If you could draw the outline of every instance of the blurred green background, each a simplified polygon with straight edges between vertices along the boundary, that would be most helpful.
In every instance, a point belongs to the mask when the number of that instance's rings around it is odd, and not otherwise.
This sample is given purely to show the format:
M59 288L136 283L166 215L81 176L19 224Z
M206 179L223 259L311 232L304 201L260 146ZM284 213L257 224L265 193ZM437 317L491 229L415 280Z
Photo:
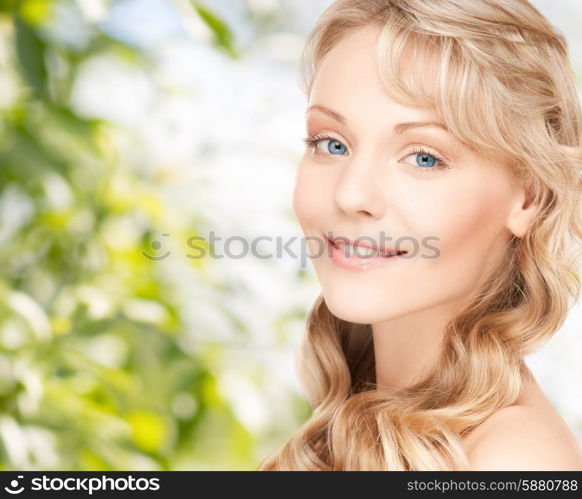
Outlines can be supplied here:
M204 91L214 93L218 105L227 100L211 81L203 91L187 78L219 73L224 65L239 65L244 44L236 45L233 31L211 5L194 2L130 2L29 0L2 4L0 19L0 263L0 466L4 469L120 470L125 469L254 469L310 412L287 372L287 379L277 378L271 362L289 358L290 343L300 334L305 308L291 299L272 316L236 276L236 269L218 275L209 262L185 258L188 239L218 225L210 217L229 218L214 211L207 217L194 201L211 192L202 175L192 179L192 171L216 160L215 145L201 139L201 128L218 135L226 128L184 102L205 103ZM278 31L280 19L267 7L239 2L239 18L255 30L247 45L262 35ZM175 252L165 261L151 259L165 238L171 234ZM306 279L300 268L291 267L285 276L300 283ZM149 119L161 122L159 130L146 129ZM167 55L191 51L176 62ZM258 307L251 318L244 315L244 308ZM148 150L150 133L160 145ZM184 205L176 202L185 183ZM260 329L270 333L261 344Z
M199 2L187 0L1 0L0 21L0 468L4 470L109 470L254 469L311 414L294 377L293 354L318 287L311 268L296 258L193 259L191 238L215 231L223 235L300 237L300 231L290 209L294 167L302 151L304 99L297 85L297 60L304 38L329 0L232 0ZM580 381L580 338L568 332L580 329L579 311L558 343L530 361L566 419L582 435L582 396L572 397L572 380ZM563 9L563 21L576 29L570 10ZM550 368L557 358L564 371Z

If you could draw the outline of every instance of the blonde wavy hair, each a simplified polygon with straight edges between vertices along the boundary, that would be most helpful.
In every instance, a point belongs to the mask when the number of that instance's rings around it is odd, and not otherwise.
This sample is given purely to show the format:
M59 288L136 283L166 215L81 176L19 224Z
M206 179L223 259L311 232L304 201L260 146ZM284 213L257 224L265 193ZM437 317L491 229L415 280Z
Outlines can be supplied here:
M474 295L474 299L445 327L444 346L433 371L417 384L398 390L381 389L375 385L375 364L371 325L349 323L331 314L321 294L310 311L298 364L301 384L313 410L311 416L274 455L263 461L258 470L468 470L468 461L460 440L496 411L515 402L524 379L531 374L522 358L542 345L559 329L580 293L580 275L576 269L582 233L580 207L582 148L580 104L564 38L527 0L336 0L325 10L309 36L302 55L303 89L309 95L313 78L322 59L347 32L370 25L382 28L376 52L379 71L392 96L401 103L433 109L457 138L481 154L504 154L512 171L526 186L531 200L540 206L536 217L523 237L512 236L505 260ZM437 76L426 89L422 75L430 74L429 67ZM405 75L398 63L406 58L412 68Z

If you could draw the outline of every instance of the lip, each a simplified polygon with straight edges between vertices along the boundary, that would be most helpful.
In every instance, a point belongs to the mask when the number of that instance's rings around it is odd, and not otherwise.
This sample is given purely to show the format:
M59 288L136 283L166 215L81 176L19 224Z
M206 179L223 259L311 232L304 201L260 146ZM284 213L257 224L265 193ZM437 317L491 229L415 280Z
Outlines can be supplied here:
M371 255L357 255L347 254L345 249L337 246L334 241L324 235L325 240L327 241L328 249L331 253L331 258L334 263L340 267L352 270L366 270L383 266L402 259L400 255L408 253L406 251L388 256L384 256L379 254ZM373 250L378 251L377 246L365 241L359 242L355 244L347 238L341 238L342 243L355 247L360 247ZM397 253L394 249L388 248L380 250L387 253Z
M355 247L360 247L373 250L377 253L381 252L386 254L386 256L398 256L397 253L405 254L408 251L402 250L398 250L398 251L393 248L386 247L378 248L378 246L368 241L362 241L356 242L346 237L341 236L337 238L331 239L326 236L324 236L333 246L337 248L338 247L337 243L339 239L343 245L349 245Z

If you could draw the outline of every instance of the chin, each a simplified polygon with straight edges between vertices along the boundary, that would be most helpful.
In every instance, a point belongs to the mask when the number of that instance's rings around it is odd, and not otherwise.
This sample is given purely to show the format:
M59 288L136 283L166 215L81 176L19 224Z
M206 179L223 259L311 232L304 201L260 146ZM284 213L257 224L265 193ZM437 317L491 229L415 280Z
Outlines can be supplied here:
M352 298L348 299L340 299L337 297L330 297L324 293L324 299L327 306L331 313L342 320L357 324L372 324L390 320L396 318L400 315L397 311L390 312L386 307L379 307L378 304L370 302L361 302Z

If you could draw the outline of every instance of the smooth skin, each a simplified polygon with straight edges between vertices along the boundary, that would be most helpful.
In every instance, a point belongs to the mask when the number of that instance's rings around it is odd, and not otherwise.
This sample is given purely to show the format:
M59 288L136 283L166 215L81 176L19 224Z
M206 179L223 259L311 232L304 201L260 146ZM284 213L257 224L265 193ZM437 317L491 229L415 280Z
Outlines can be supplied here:
M483 278L501 262L506 246L513 234L522 238L539 207L529 202L524 188L513 180L503 159L485 159L441 127L432 125L416 126L401 123L440 121L431 110L404 106L392 99L382 84L375 62L375 46L380 30L372 25L349 33L325 56L314 79L306 114L307 136L313 139L328 136L307 148L297 169L292 205L305 235L312 260L327 306L335 315L347 321L371 324L375 347L377 384L384 387L405 387L421 377L432 366L442 343L444 326L477 287ZM464 439L473 470L582 470L582 453L580 445L531 376L515 405L498 411ZM338 267L322 249L324 234L355 239L363 236L379 244L382 233L401 243L398 249L408 250L415 257L394 260L383 267L361 271ZM424 249L420 241L429 235L441 254L435 258L422 257L435 254ZM435 159L445 159L448 169Z

